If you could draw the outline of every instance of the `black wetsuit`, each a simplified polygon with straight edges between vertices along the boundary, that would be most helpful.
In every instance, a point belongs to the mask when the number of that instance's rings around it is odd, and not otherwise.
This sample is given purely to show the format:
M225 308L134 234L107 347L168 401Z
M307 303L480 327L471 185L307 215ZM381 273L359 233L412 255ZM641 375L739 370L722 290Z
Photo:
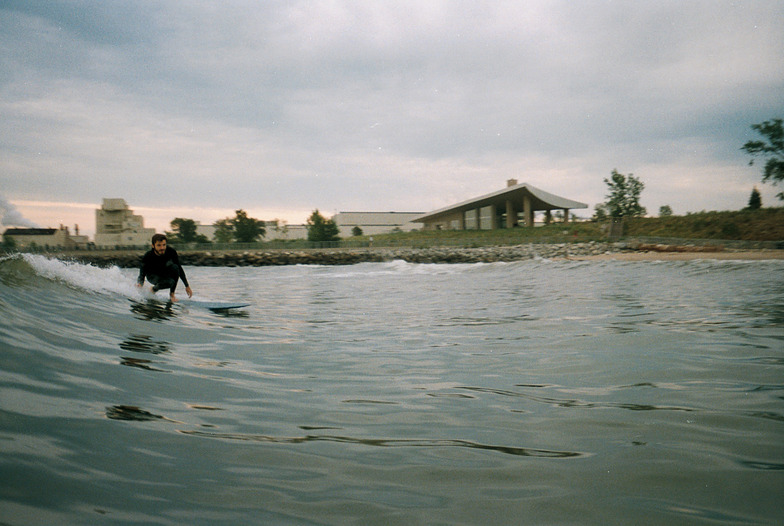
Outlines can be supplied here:
M153 286L153 292L163 289L170 289L170 294L174 294L178 283L178 279L181 279L185 286L189 286L186 276L182 267L179 262L178 253L172 248L167 246L165 253L161 255L156 254L154 249L149 250L142 258L138 282L140 285L144 283L145 276Z

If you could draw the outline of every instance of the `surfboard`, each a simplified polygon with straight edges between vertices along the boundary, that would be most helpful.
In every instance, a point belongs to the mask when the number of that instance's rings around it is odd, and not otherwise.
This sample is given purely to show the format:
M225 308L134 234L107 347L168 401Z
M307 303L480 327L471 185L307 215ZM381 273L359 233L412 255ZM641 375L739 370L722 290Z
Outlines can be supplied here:
M213 311L220 310L238 309L250 306L250 303L234 302L212 301L197 300L186 298L179 299L177 303L184 305L208 309Z

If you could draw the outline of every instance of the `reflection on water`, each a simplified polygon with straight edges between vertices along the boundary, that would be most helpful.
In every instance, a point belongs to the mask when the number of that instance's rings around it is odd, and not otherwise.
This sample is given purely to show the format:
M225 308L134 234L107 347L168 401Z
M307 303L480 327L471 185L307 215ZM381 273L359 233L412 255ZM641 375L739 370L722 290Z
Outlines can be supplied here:
M131 311L139 318L144 320L165 321L177 316L177 314L173 307L174 304L170 302L162 303L155 300L149 300L142 302L131 300Z
M127 351L157 355L170 353L170 344L164 341L156 340L150 336L144 335L133 335L119 343L120 349ZM172 372L170 371L158 368L152 365L156 362L152 360L143 358L126 356L121 356L121 365L132 367L154 372Z
M107 418L115 420L136 421L147 421L164 420L163 416L152 413L135 406L123 405L117 405L115 406L107 407L105 414Z
M150 364L155 363L150 360L130 357L121 357L121 365L140 368L146 370L156 372L172 372L168 371L154 367Z
M386 448L410 447L415 448L449 448L453 447L493 451L516 456L548 458L575 458L585 456L586 453L567 451L559 451L478 443L466 440L456 440L442 439L438 440L416 439L375 439L325 435L308 435L297 437L279 437L264 435L236 434L180 430L181 433L199 437L252 442L263 442L287 444L299 444L311 442L334 442Z
M170 352L170 345L168 342L155 340L151 336L143 335L133 335L120 343L119 347L124 350L143 353L158 354L166 353Z
M215 308L211 308L210 311L215 315L222 318L249 318L249 313L244 310L233 309Z

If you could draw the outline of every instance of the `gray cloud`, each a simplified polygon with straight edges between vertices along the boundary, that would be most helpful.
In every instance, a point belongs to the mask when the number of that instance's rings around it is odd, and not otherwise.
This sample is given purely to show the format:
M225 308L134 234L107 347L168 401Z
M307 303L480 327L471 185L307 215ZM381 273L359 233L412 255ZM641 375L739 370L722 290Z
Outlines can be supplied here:
M37 224L25 218L25 217L16 209L17 208L0 195L0 225L8 226L21 227L38 228Z
M200 206L427 210L500 187L508 176L593 204L604 198L603 178L614 168L646 180L643 202L651 210L668 203L677 211L742 207L759 174L748 167L740 146L750 138L750 124L782 115L784 6L774 2L496 2L232 2L168 2L5 2L0 10L0 115L6 124L0 132L0 183L9 197L100 202L100 197L121 196L145 206L181 205ZM766 204L773 204L772 191L762 194Z

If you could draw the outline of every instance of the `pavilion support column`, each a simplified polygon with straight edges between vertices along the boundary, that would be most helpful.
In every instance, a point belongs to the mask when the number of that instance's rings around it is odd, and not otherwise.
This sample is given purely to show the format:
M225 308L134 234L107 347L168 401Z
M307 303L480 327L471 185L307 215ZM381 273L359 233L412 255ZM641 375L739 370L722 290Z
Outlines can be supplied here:
M569 219L569 209L563 209L564 215L564 223L568 223Z
M506 228L512 228L516 226L517 222L516 212L514 204L511 200L506 200Z
M524 195L523 200L523 210L525 219L525 223L527 227L534 227L534 215L533 211L530 197L528 195Z
M458 229L461 230L466 230L466 223L465 218L466 212L464 211L460 213L458 224Z
M499 228L498 222L499 224L498 217L498 212L494 204L489 207L490 211L490 230L494 230Z
M550 211L549 209L545 211L545 223L546 225L550 225L552 218L551 209Z

